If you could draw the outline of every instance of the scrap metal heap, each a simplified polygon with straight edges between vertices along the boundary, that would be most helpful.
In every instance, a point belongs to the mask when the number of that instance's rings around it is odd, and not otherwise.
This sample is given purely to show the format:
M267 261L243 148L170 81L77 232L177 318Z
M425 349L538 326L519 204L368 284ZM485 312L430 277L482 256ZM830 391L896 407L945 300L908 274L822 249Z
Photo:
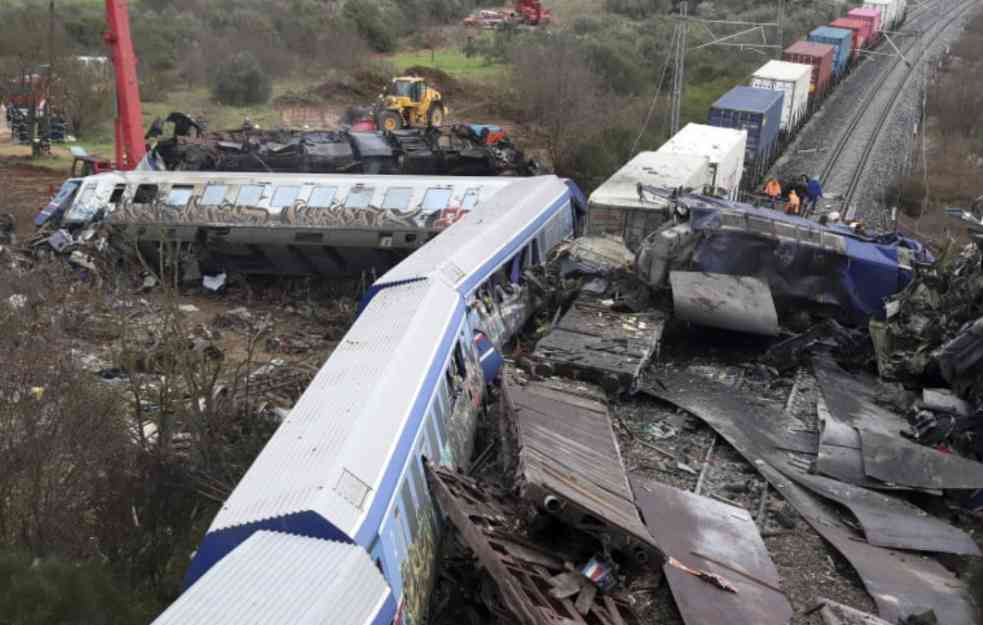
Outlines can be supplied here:
M529 176L544 173L541 165L523 154L503 132L488 133L484 125L461 124L448 127L410 128L383 133L348 130L259 130L250 128L206 133L197 122L180 114L172 114L167 120L176 123L173 136L158 140L152 154L168 170L242 172L388 174L421 175L492 176L500 175ZM151 135L161 132L161 125L156 123Z

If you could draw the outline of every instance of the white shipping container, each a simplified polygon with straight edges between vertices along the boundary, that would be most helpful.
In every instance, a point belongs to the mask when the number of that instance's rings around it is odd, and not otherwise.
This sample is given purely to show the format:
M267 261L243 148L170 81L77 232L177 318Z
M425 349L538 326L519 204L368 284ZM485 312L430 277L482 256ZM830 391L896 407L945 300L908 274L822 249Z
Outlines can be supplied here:
M743 172L747 130L742 130L690 123L678 132L657 151L661 153L679 155L702 156L708 158L711 166L709 178L703 185L715 195L737 201Z
M901 0L864 0L863 8L874 9L879 9L881 13L881 30L891 30L895 27Z
M780 128L787 131L793 130L804 117L807 111L812 71L812 65L792 63L783 61L771 60L753 74L750 85L752 87L775 90L784 92L782 116Z
M712 166L707 156L664 154L653 152L642 152L633 158L592 193L589 199L588 218L588 232L592 235L608 234L622 237L629 249L635 251L645 236L659 228L669 217L669 202L658 195L639 191L639 184L670 190L681 187L703 193L707 181L712 180Z
M701 192L710 175L710 160L704 156L679 157L652 152L643 152L638 154L592 193L588 203L609 207L639 209L653 209L652 199L648 197L643 201L639 196L638 184L669 188L685 187Z

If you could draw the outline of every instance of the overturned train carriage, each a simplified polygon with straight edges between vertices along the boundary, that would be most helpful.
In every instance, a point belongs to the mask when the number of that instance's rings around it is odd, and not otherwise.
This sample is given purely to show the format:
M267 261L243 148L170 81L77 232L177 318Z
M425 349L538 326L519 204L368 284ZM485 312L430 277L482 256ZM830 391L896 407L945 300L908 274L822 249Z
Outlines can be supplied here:
M220 510L197 551L186 578L188 590L156 620L156 625L185 625L190 622L239 625L243 605L252 606L253 613L269 614L278 605L308 605L311 609L298 617L297 623L420 623L426 616L441 526L424 473L424 459L448 466L466 467L470 461L477 415L491 371L486 368L488 336L500 343L512 335L534 310L535 300L522 275L530 266L543 263L552 250L575 234L582 219L583 198L575 187L551 176L517 180L475 207L471 213L376 282L354 324ZM357 593L345 581L352 576L364 580ZM308 603L315 581L324 591ZM335 557L327 575L317 565Z
M111 223L119 240L138 248L147 258L156 258L162 250L172 250L179 245L187 252L192 250L204 273L213 273L225 270L245 273L356 276L368 270L382 274L456 221L520 180L515 178L414 176L374 176L318 174L264 174L201 172L114 172L66 182L71 191L63 198L64 224L71 227L102 219Z

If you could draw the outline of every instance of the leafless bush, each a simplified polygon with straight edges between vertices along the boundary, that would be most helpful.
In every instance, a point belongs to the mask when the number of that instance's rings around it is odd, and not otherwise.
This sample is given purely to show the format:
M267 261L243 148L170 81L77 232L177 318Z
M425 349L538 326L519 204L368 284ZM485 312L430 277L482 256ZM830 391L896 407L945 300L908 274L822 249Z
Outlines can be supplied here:
M526 43L513 50L513 104L522 121L536 125L543 133L553 165L559 171L571 165L579 146L595 137L607 126L608 116L614 109L578 44L573 38L563 36Z

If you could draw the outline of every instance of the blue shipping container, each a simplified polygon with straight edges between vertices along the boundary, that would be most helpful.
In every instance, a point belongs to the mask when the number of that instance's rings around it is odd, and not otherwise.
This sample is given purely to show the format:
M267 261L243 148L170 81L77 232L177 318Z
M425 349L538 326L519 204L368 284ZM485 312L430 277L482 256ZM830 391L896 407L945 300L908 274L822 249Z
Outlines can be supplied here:
M780 127L784 93L780 91L744 86L737 86L725 94L712 105L709 115L709 125L713 126L748 130L745 159L746 164L767 161L776 148Z
M808 36L809 41L831 45L836 49L833 60L833 72L834 76L839 76L843 74L849 62L852 51L852 43L853 31L848 29L844 29L827 26L823 26L815 29Z

